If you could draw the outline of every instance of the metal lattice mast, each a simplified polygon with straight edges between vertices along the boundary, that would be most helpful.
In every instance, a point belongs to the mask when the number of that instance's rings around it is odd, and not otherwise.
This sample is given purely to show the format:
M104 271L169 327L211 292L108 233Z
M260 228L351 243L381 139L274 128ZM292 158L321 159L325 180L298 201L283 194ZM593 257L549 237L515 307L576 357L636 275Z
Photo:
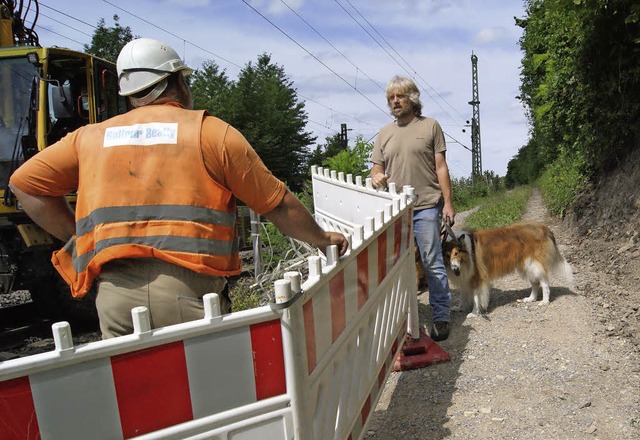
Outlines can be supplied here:
M472 63L472 100L468 103L472 105L473 113L471 128L472 152L472 178L482 177L481 149L480 132L480 122L478 82L477 57L472 51L471 59Z

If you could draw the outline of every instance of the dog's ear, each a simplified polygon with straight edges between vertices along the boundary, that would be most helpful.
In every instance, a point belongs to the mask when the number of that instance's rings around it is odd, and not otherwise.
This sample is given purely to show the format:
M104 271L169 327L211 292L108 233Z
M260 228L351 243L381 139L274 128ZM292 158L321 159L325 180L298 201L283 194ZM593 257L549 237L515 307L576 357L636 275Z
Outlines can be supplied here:
M467 234L463 233L462 234L458 236L456 240L458 242L456 243L461 251L466 251L466 239L465 241L466 235Z

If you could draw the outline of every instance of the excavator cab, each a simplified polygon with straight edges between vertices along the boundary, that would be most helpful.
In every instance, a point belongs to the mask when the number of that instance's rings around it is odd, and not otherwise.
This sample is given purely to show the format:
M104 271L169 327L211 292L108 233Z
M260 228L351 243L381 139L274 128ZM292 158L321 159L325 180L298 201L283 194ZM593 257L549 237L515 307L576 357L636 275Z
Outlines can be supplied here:
M25 44L21 35L34 35L33 32L13 32L14 40L9 40L5 18L0 18L0 136L0 237L0 295L17 290L28 290L37 309L43 317L59 320L78 321L91 314L86 311L94 305L73 300L68 289L51 264L51 253L64 245L34 224L21 208L8 186L10 176L22 163L83 125L102 121L129 110L125 98L119 96L115 64L88 54L57 47L40 47L35 37ZM67 200L72 207L75 202L75 194L68 194ZM0 7L0 17L5 13Z
M103 121L128 110L126 99L118 95L117 75L114 64L86 54L59 48L10 47L0 49L0 89L10 91L0 96L0 178L7 196L8 177L19 165L39 151L54 143L67 134L86 124ZM5 207L12 206L11 196L3 198Z

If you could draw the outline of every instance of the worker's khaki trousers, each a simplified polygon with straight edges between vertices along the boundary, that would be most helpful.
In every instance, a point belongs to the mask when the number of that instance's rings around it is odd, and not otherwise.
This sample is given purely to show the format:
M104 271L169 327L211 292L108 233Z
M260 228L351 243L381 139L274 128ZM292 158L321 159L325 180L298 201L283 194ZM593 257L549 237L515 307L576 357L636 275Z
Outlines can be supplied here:
M103 266L101 273L97 280L97 293L96 304L103 339L129 334L133 332L131 309L138 306L146 306L150 313L151 328L155 328L200 319L204 317L202 296L207 293L218 293L220 297L222 313L230 313L230 302L225 288L226 278L200 274L184 268L153 258L114 260Z

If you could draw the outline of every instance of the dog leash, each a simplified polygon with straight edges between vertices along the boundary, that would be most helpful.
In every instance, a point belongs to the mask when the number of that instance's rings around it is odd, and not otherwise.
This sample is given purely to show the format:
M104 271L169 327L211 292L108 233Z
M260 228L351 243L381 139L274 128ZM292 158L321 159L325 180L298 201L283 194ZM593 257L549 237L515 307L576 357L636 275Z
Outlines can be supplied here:
M457 243L458 242L457 238L448 222L445 221L444 220L440 230L441 240L442 242L446 241L449 236L450 236L453 241Z

